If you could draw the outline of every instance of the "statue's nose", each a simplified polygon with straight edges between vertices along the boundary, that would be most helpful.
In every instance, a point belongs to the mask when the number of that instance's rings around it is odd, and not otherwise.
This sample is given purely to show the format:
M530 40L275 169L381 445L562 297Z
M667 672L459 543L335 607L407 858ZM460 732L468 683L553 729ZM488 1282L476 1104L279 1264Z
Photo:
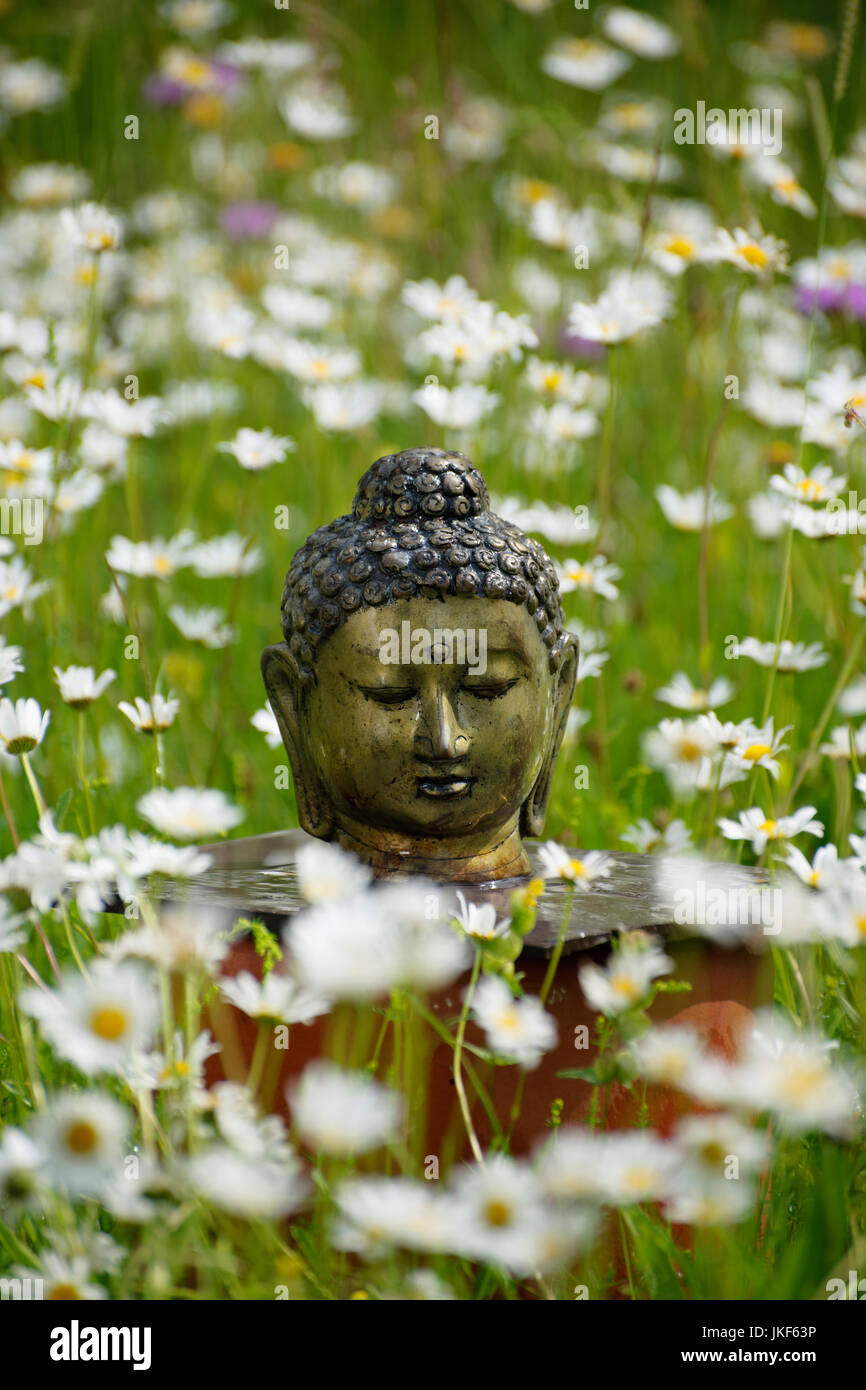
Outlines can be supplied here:
M464 756L469 750L469 739L460 726L455 710L446 690L440 687L430 691L423 697L418 732L418 750L422 756L431 756L438 760L453 760Z

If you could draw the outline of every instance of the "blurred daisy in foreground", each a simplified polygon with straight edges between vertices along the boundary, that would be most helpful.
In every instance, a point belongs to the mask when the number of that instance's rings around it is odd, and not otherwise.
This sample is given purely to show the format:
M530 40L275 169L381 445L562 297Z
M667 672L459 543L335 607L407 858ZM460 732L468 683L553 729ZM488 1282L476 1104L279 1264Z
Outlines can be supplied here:
M827 891L839 877L840 863L837 846L831 844L819 846L810 862L799 849L792 845L787 845L784 860L788 868L808 887Z
M735 1087L738 1100L757 1111L770 1110L784 1130L795 1133L818 1129L842 1138L851 1132L856 1120L858 1097L853 1078L843 1063L832 1064L830 1054L839 1044L807 1031L799 1031L779 1014L765 1009L756 1014L756 1026L750 1036L742 1060L735 1069Z
M604 968L591 964L582 965L578 971L578 979L589 1007L609 1016L615 1016L642 1004L649 995L653 980L673 969L673 962L654 941L627 935L621 939L619 949L615 950Z
M182 787L176 789L156 788L142 796L136 804L138 812L159 831L173 838L192 839L202 836L222 834L238 825L245 814L231 803L222 791Z
M86 978L78 974L65 976L57 989L50 991L32 988L22 992L21 1003L25 1011L39 1022L42 1033L56 1051L88 1075L118 1071L130 1058L132 1051L147 1045L158 1013L158 1002L152 982L141 967L98 960L93 962Z
M477 986L472 997L472 1016L485 1033L488 1047L496 1054L509 1058L529 1070L538 1065L544 1052L551 1050L556 1045L557 1031L555 1020L546 1012L540 1000L531 996L515 997L504 980L497 976L485 976Z
M242 971L232 978L223 978L220 982L221 993L248 1017L262 1021L287 1024L308 1023L314 1018L328 1012L330 1003L303 990L291 976L271 971L261 980L248 971Z
M106 1182L120 1169L128 1141L129 1116L126 1110L115 1100L106 1095L70 1091L50 1101L34 1123L33 1136L46 1152L48 1178L72 1195L100 1196Z
M396 1138L402 1112L402 1096L378 1083L366 1073L348 1071L321 1059L308 1064L289 1096L292 1121L305 1144L315 1152L347 1156L368 1152L384 1145Z

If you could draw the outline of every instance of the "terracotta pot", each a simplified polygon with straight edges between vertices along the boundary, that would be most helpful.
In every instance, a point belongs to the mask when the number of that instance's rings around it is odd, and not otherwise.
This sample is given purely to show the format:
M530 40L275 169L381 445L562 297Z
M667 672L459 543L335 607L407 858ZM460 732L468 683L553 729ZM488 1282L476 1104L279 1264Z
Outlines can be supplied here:
M591 1066L595 1056L594 1035L596 1016L588 1009L577 981L577 966L591 960L603 965L609 953L608 945L564 957L546 1004L560 1031L558 1046L545 1055L537 1068L524 1074L518 1066L493 1066L465 1051L464 1079L473 1124L483 1149L491 1145L496 1132L468 1074L474 1071L504 1132L511 1131L510 1151L524 1155L546 1133L555 1104L564 1125L587 1120L594 1087L586 1081L559 1078L558 1071ZM690 983L690 993L659 994L649 1013L655 1023L686 1023L694 1027L710 1050L731 1059L756 1007L772 1000L771 962L741 949L722 949L699 939L665 946L676 962L671 977ZM410 1086L405 1092L408 1115L407 1139L419 1162L433 1155L443 1164L471 1154L455 1091L452 1050L444 1041L436 1042L431 1025L414 1031L409 1045L414 1049ZM326 1054L338 1020L332 1015L290 1028L288 1049L275 1051L264 1071L260 1096L264 1106L290 1119L287 1091L309 1061ZM258 1032L257 1024L223 1001L210 1004L212 1029L223 1045L223 1053L208 1062L208 1085L222 1078L245 1079ZM366 1064L384 1019L384 1005L343 1011L346 1047L356 1049L355 1065ZM616 1082L602 1088L598 1100L599 1127L610 1130L632 1127L636 1119L636 1101ZM648 1087L649 1124L667 1135L679 1115L700 1109L681 1094L663 1086ZM452 1032L469 975L427 1001L427 1006ZM230 976L247 969L258 976L261 964L249 940L234 945L223 969ZM524 991L537 996L546 970L546 958L524 954L519 963ZM378 1073L383 1080L395 1063L393 1026L381 1050ZM470 1021L466 1031L466 1044L484 1045L482 1032ZM519 1112L512 1122L514 1099L519 1101ZM589 1046L580 1046L588 1034Z

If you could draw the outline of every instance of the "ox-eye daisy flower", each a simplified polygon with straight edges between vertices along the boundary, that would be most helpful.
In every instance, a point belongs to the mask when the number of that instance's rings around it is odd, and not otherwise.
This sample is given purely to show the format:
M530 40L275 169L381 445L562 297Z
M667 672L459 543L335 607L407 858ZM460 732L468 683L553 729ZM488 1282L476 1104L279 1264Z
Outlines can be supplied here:
M736 1068L736 1088L741 1102L757 1111L770 1110L784 1130L795 1133L818 1129L840 1138L848 1134L854 1126L857 1107L857 1089L843 1064L832 1062L830 1053L839 1045L810 1032L799 1032L786 1020L769 1010L761 1010L756 1017L756 1026L749 1038L741 1063Z
M702 530L707 519L710 525L728 520L735 510L711 489L708 499L703 487L682 495L668 484L657 486L655 494L667 521L677 530L697 532Z
M837 761L849 761L853 754L859 762L866 758L866 724L862 724L859 730L855 730L852 725L835 726L831 731L829 742L820 743L818 752Z
M460 911L454 914L454 919L467 936L476 940L492 940L506 934L511 926L508 918L497 920L495 907L491 903L477 904L466 899L462 891L458 890L456 895L460 905Z
M792 726L788 726L774 733L772 717L766 725L751 729L736 746L730 756L733 761L750 771L759 767L763 768L775 779L779 779L780 765L775 755L789 747L781 741Z
M28 753L41 744L44 738L50 718L50 711L43 712L36 699L19 699L13 702L10 698L3 697L0 701L0 750L15 757Z
M680 854L692 848L691 834L682 819L674 818L662 831L645 818L639 818L636 822L627 826L620 836L621 840L640 853L663 851L670 854Z
M168 609L168 617L188 641L200 644L211 650L223 648L234 641L236 634L236 629L223 621L225 614L221 608L202 607L197 609L188 609L178 605L174 605Z
M288 452L294 450L295 444L288 436L276 436L270 429L256 430L249 428L240 428L231 441L225 441L217 445L219 451L232 454L242 467L250 471L260 471L276 463L283 462Z
M264 735L267 746L273 749L280 747L282 738L274 712L271 705L267 702L251 716L250 722L254 728Z
M372 878L371 870L353 855L329 843L315 841L299 849L295 859L295 867L300 891L306 901L312 904L323 903L348 899L368 886Z
M804 806L787 816L776 818L766 815L760 807L754 807L740 812L737 819L721 818L716 822L725 839L750 841L754 853L760 856L770 841L781 841L790 839L805 832L819 837L824 831L824 824L815 818L815 806Z
M758 228L753 233L737 227L732 234L723 228L717 228L714 252L715 259L728 262L757 277L766 277L774 272L784 272L787 268L787 244Z
M801 672L818 668L824 665L828 659L828 655L819 642L808 644L784 640L777 645L771 641L763 642L753 637L746 637L737 644L737 656L744 656L767 668L775 667L778 672Z
M224 833L233 828L244 818L244 813L230 803L225 794L218 790L182 787L175 789L155 788L137 801L137 811L160 832L177 839L191 839Z
M613 865L613 859L599 851L591 851L583 853L580 858L576 857L566 848L551 840L540 847L540 858L545 877L552 878L559 877L586 891L596 879L609 876Z
M248 971L241 971L237 976L220 980L221 993L248 1017L287 1024L306 1023L329 1010L330 1004L322 998L314 996L299 986L291 976L271 971L260 980Z
M118 708L138 731L147 734L154 734L165 730L173 724L180 705L180 700L175 697L165 697L155 693L150 701L136 696L134 705L119 701Z
M625 6L616 5L606 10L603 15L603 31L609 39L643 58L650 59L661 59L675 54L680 49L680 41L675 31L658 19Z
M485 976L477 986L472 997L472 1012L476 1021L485 1032L488 1045L493 1052L511 1059L527 1069L534 1069L541 1060L542 1054L556 1046L557 1030L555 1021L545 1010L540 1000L531 996L515 997L505 982L499 976Z
M363 1073L346 1071L325 1060L309 1063L289 1097L293 1122L305 1144L316 1152L346 1156L368 1152L390 1142L396 1135L402 1112L401 1097Z
M770 487L787 497L799 502L818 503L827 501L838 496L847 484L847 478L843 475L835 475L831 467L824 465L813 467L808 474L800 467L792 463L786 463L782 475L774 474L770 479Z
M691 795L706 783L713 758L718 750L718 744L713 727L702 717L696 720L666 719L661 721L658 728L647 731L643 739L644 756L650 766L664 772L677 795Z
M673 967L673 962L655 942L638 941L632 937L626 936L605 967L589 964L582 966L578 972L578 978L589 1007L610 1016L615 1016L643 1003L649 994L652 982L658 976L669 972Z
M30 988L22 993L22 1007L40 1023L43 1034L60 1054L89 1075L119 1070L130 1058L132 1051L145 1045L149 1039L158 1011L157 998L151 981L141 968L131 963L118 964L99 959L92 964L87 976L65 976L56 992Z
M734 687L727 677L720 677L712 681L707 689L693 686L691 681L685 672L677 671L669 683L655 691L655 698L678 709L693 711L697 712L714 708L729 701L734 693Z
M608 86L631 65L632 59L620 51L599 40L591 38L562 37L555 40L542 58L541 66L545 73L567 84L592 91L599 91Z
M177 570L190 564L194 537L191 531L183 531L169 540L158 537L151 541L134 542L120 535L113 536L106 560L111 569L120 573L143 577L152 577L162 580L170 578Z
M49 1103L34 1123L34 1138L44 1147L47 1157L47 1170L50 1180L75 1195L98 1196L111 1176L119 1170L125 1150L129 1119L127 1113L117 1101L106 1095L68 1091Z
M622 577L622 570L616 564L608 562L604 554L598 554L583 564L575 559L566 559L556 568L560 589L563 594L575 591L583 591L595 593L608 600L613 601L620 595L615 582Z
M80 709L85 708L98 698L115 678L115 671L108 669L96 677L92 667L69 666L65 670L55 666L54 671L60 690L61 698L73 708Z
M787 845L784 859L789 869L793 871L800 880L809 887L825 891L832 887L839 877L840 865L837 847L833 844L826 844L817 848L811 863L799 849L792 845Z

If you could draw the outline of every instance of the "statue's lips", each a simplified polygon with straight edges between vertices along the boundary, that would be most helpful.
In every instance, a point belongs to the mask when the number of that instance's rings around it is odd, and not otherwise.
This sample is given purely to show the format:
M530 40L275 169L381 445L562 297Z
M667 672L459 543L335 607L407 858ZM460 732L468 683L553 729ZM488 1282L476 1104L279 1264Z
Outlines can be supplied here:
M470 790L475 779L467 776L452 773L439 775L425 776L418 779L418 794L436 799L464 797Z

